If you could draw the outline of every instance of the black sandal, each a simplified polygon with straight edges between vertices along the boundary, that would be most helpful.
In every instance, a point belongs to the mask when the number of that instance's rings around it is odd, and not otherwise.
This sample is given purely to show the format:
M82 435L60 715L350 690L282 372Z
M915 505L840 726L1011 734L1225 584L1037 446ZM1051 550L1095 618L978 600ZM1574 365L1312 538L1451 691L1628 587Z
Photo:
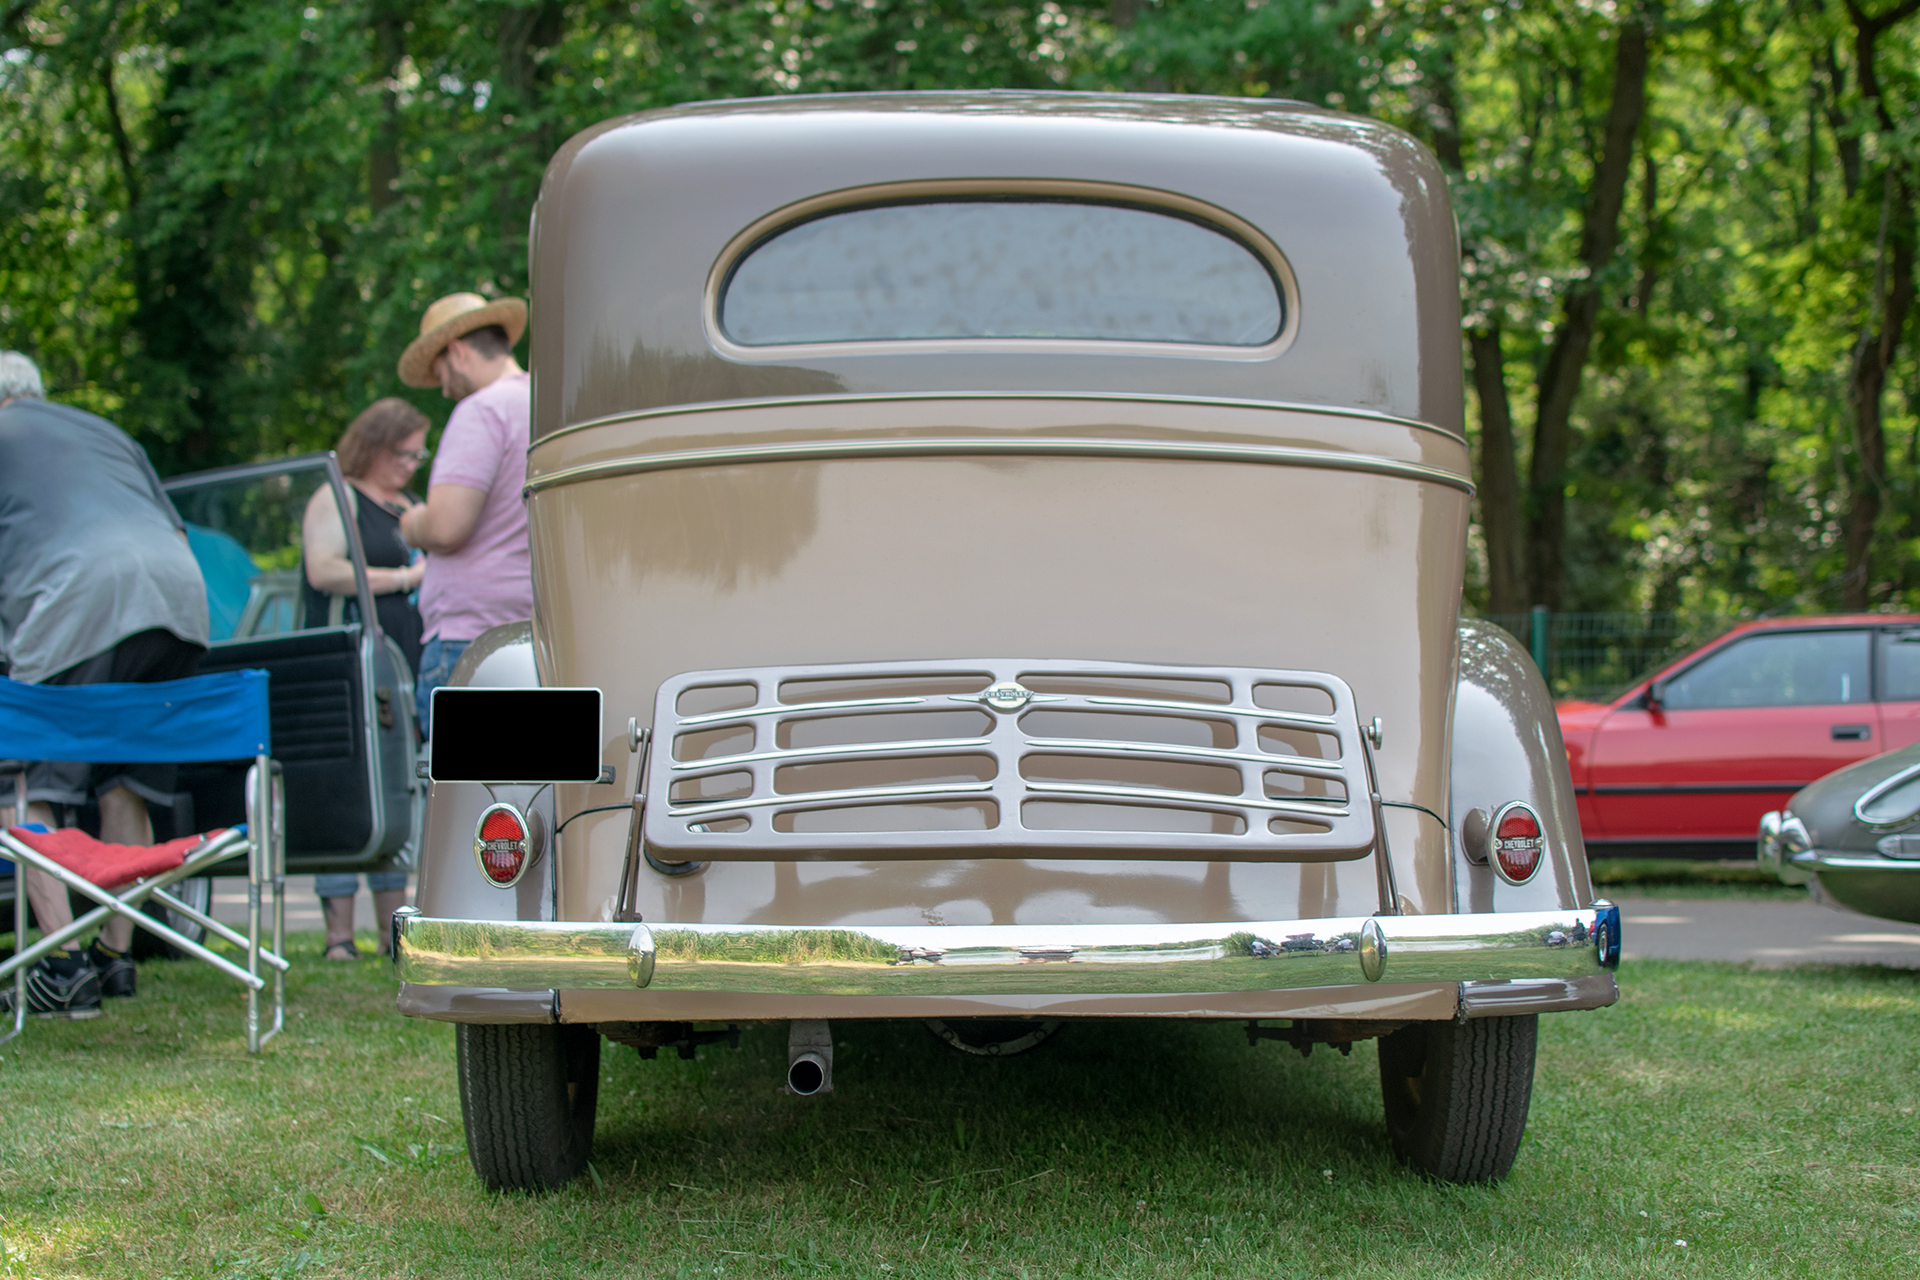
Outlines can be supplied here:
M328 944L323 953L323 960L332 961L356 961L361 957L354 942L350 939Z

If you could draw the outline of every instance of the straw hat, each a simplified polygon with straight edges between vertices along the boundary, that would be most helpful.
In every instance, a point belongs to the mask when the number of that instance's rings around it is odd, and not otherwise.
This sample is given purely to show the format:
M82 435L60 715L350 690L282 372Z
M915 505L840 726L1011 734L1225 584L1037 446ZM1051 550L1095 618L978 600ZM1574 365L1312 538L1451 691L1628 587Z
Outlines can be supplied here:
M507 333L509 345L517 344L526 327L528 314L526 302L517 298L506 298L490 302L478 294L462 292L442 297L428 307L421 321L420 335L406 347L398 363L398 375L404 384L418 389L441 385L432 372L433 363L451 341L475 330L492 325L502 326Z

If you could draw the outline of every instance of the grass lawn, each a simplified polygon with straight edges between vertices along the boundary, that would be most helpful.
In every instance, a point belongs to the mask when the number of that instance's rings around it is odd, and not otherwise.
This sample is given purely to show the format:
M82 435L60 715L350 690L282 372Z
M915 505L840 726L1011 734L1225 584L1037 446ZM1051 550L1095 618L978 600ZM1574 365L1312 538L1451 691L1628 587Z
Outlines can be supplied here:
M1596 893L1615 899L1640 898L1678 899L1683 898L1735 899L1761 901L1794 901L1807 899L1806 887L1786 884L1751 860L1704 860L1633 858L1594 858L1589 866Z
M1080 1024L1025 1057L993 1061L957 1056L917 1025L836 1023L838 1093L815 1101L779 1095L785 1028L750 1028L737 1051L709 1046L694 1063L606 1046L593 1177L544 1199L482 1193L464 1160L450 1026L399 1018L382 965L321 966L314 937L297 946L290 1029L257 1061L242 1052L235 986L201 965L143 965L140 997L86 1023L38 1022L0 1053L0 1276L395 1276L1155 1276L1890 1276L1920 1275L1920 975L1868 969L1752 971L1729 965L1629 962L1617 1008L1544 1018L1531 1124L1514 1176L1495 1190L1436 1187L1402 1171L1386 1151L1372 1045L1344 1059L1322 1046L1307 1061L1275 1041L1249 1049L1239 1024Z

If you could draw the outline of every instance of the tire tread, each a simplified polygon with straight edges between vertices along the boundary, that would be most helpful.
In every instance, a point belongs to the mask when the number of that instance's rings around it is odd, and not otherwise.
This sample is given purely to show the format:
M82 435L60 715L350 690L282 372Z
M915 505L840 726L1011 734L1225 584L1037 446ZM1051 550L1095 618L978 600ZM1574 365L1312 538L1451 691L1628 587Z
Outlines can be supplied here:
M1537 1015L1426 1025L1396 1032L1381 1043L1382 1085L1390 1134L1398 1156L1440 1181L1471 1184L1497 1181L1510 1171L1524 1134L1530 1102L1537 1033ZM1395 1074L1412 1075L1416 1066L1422 1067L1420 1100L1416 1105Z
M495 1190L543 1191L564 1186L584 1171L591 1154L593 1120L597 1102L599 1036L592 1028L542 1024L461 1024L457 1032L458 1075L470 1163L485 1186Z

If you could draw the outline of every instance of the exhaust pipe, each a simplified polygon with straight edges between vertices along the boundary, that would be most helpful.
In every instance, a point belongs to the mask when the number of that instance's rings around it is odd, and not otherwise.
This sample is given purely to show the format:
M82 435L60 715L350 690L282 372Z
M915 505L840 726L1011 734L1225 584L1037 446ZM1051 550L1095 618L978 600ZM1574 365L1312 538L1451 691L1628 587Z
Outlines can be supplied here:
M795 1021L790 1022L787 1091L798 1096L814 1096L832 1092L832 1042L829 1022L825 1021Z

